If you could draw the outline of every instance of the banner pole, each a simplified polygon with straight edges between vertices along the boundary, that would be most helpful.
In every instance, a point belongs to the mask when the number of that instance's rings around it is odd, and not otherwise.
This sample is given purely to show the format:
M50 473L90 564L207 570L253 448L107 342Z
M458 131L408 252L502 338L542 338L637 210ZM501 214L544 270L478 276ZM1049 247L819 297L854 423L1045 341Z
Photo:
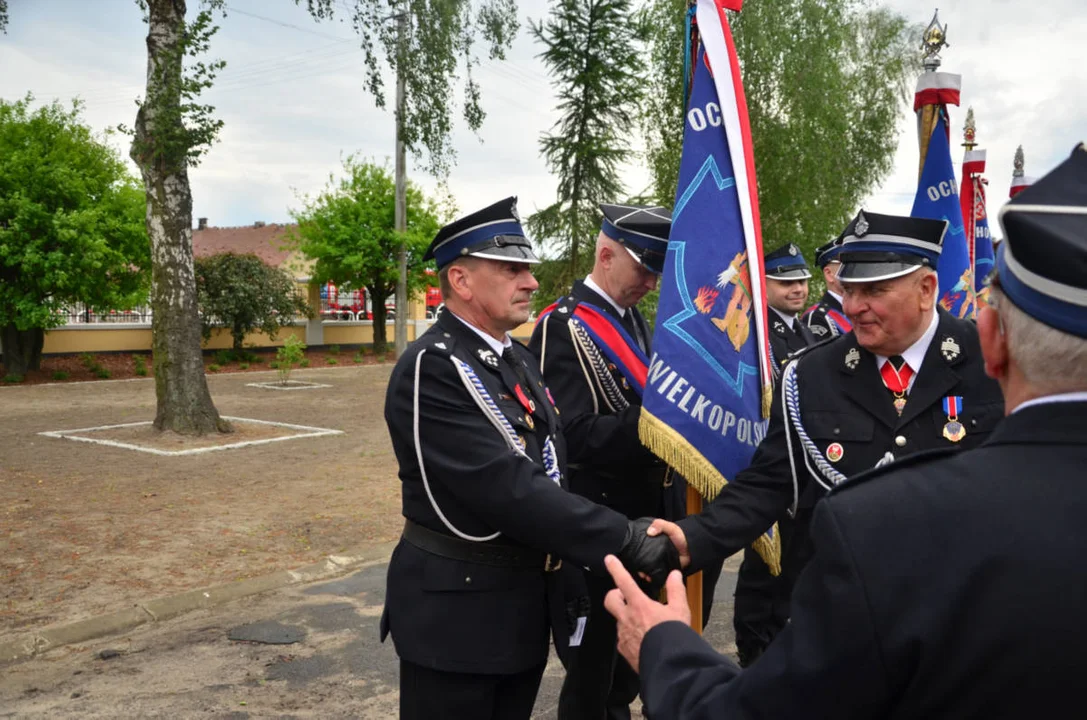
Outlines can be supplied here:
M702 610L703 606L703 576L702 571L686 577L687 598L691 617L691 627L697 632L701 634L703 630ZM702 506L702 496L692 487L688 485L686 491L687 495L686 500L687 516L701 514Z

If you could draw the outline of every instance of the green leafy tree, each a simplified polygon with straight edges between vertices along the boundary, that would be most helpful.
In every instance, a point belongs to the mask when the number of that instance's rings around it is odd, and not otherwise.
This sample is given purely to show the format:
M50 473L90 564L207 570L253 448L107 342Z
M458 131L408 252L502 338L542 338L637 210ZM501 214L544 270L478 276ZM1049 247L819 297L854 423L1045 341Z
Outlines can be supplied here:
M558 94L558 109L563 113L551 131L540 138L541 151L551 172L558 177L557 201L529 218L528 227L535 239L557 251L563 261L543 273L538 303L548 304L591 266L595 235L600 225L599 202L619 202L624 193L618 167L631 157L629 117L636 113L643 92L641 45L647 31L628 0L556 0L546 21L532 24L531 33L545 47L542 56Z
M290 211L298 226L292 230L291 243L314 262L310 280L320 284L332 282L344 289L366 289L371 301L375 352L383 356L386 351L385 300L393 295L398 276L397 254L402 237L394 229L395 182L387 167L360 160L353 155L344 159L342 178L331 177L324 191L313 198L301 197L302 209ZM439 205L409 182L407 190L407 230L403 237L408 253L408 280L409 294L417 293L428 285L423 255L440 226Z
M254 254L223 253L195 260L196 285L204 340L210 339L214 327L220 324L230 328L235 354L242 353L245 335L258 330L275 340L279 328L291 325L298 314L311 318L314 313L306 301L299 293L291 275L282 270L269 266Z
M485 117L481 102L481 90L473 75L473 68L479 64L476 43L482 40L489 60L504 59L518 28L516 0L436 0L424 3L389 0L294 0L319 20L332 19L336 12L347 12L360 39L366 66L365 86L381 109L386 106L383 70L388 67L404 86L403 141L407 150L423 160L429 172L437 176L446 176L455 156L450 137L457 98L450 91L463 71L464 91L461 110L464 119L471 131L478 131Z
M136 0L148 24L146 90L137 112L130 155L142 173L146 200L146 224L152 250L153 365L156 389L155 429L195 435L232 430L229 423L221 418L212 401L204 374L192 248L192 196L188 173L216 139L223 123L212 116L213 107L198 102L200 93L211 86L216 73L225 65L220 61L205 63L199 60L218 28L213 23L213 11L224 7L224 0L204 0L193 21L186 22L186 0Z
M905 18L866 0L776 0L745 3L742 13L730 15L748 103L756 164L764 243L770 248L793 241L811 258L814 248L838 234L866 195L890 172L898 141L897 127L911 83L919 69L917 30ZM650 78L654 90L645 102L642 118L655 194L660 202L671 205L675 197L683 130L684 0L651 0L649 10L651 27Z
M123 309L147 302L149 249L143 218L142 194L118 153L81 122L78 102L67 109L56 102L31 110L32 97L14 102L0 101L0 336L7 373L20 376L39 367L45 330L65 323L65 308L80 301L97 310Z

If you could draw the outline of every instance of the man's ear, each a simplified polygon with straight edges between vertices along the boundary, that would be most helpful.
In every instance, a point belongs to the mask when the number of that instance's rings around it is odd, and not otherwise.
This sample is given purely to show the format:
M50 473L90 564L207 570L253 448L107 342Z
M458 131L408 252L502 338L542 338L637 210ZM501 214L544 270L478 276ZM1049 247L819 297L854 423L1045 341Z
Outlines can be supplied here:
M606 244L604 244L600 249L599 257L602 265L609 268L615 256L614 253L614 249Z
M472 294L471 287L471 274L468 268L460 263L456 263L448 268L448 276L449 284L454 294L459 298L466 301L471 299Z
M977 316L977 326L980 344L984 360L984 368L987 375L999 381L1006 376L1009 357L1008 348L1008 339L1004 331L1003 324L998 311L990 305L982 305Z
M921 297L921 309L926 311L931 309L936 305L938 286L938 275L934 272L925 272L920 279Z

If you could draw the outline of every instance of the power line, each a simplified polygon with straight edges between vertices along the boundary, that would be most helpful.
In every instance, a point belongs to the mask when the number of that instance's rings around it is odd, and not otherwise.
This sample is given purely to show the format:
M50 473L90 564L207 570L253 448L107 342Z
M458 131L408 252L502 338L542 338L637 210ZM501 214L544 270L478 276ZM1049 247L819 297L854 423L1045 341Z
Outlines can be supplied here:
M295 24L287 23L261 15L238 9L231 6L224 6L226 10L274 24L282 27L296 30L305 33L325 38L344 42L353 41L353 38L345 38L304 28Z

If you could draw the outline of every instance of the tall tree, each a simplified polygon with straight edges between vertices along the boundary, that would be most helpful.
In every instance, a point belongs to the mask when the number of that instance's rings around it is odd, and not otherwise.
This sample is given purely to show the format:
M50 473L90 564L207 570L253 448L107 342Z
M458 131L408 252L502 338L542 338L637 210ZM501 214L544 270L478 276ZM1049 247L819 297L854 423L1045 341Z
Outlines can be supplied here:
M386 65L405 85L405 97L402 139L407 150L421 159L429 172L438 177L446 176L455 156L450 137L456 101L450 89L464 72L463 118L471 130L478 131L485 117L481 102L480 88L472 74L479 61L475 48L477 41L484 42L489 60L504 59L518 28L515 0L432 0L428 2L409 2L405 0L294 0L299 5L304 4L316 20L332 19L337 8L347 8L365 56L367 89L381 108L386 106L383 69Z
M211 86L215 73L225 65L220 61L205 63L198 60L218 28L213 23L212 11L223 8L225 0L203 0L202 9L191 23L186 21L186 0L136 0L148 23L146 92L136 115L130 155L142 173L146 196L146 224L152 251L153 361L157 403L154 427L187 435L231 431L229 423L221 418L212 401L204 373L192 247L192 197L188 173L215 140L223 123L212 116L212 107L198 103L199 92Z
M68 110L56 102L31 111L29 97L12 103L0 100L0 333L6 373L20 376L39 367L45 329L64 324L66 307L79 301L98 310L121 309L145 303L150 263L141 192L118 153L81 122L78 102Z
M529 218L529 229L538 240L558 250L565 268L546 276L555 286L543 287L536 296L546 303L554 299L591 263L592 240L599 224L598 203L619 201L624 191L618 169L631 155L629 118L635 114L642 96L642 45L647 31L640 15L633 12L630 0L556 0L545 22L531 24L531 33L545 48L541 54L558 93L559 121L540 140L541 151L551 171L558 177L557 201Z
M306 256L315 260L310 276L312 281L321 284L332 281L343 289L366 289L372 305L374 350L382 356L386 350L386 320L385 301L393 294L398 276L397 254L402 239L408 250L408 285L411 293L421 290L428 284L422 257L440 226L440 205L409 183L407 190L407 232L402 236L394 231L395 182L387 167L348 156L343 163L343 176L338 180L331 177L324 191L314 198L302 197L302 210L292 210L291 215L298 224L292 232L292 243Z
M769 248L793 241L808 253L840 232L861 201L890 172L898 140L897 124L903 112L910 82L919 68L916 47L919 32L905 18L865 0L777 0L745 3L742 12L732 17L736 48L742 65L758 174L760 210L764 241ZM653 91L643 109L642 124L648 143L648 158L656 194L661 202L674 203L683 127L683 26L686 3L681 0L652 0L650 74Z
M235 353L242 353L245 336L258 329L274 340L279 328L291 325L299 315L313 317L313 311L299 292L293 277L285 271L266 264L255 254L222 253L194 260L196 283L204 340L210 339L214 326L223 325L230 329Z

